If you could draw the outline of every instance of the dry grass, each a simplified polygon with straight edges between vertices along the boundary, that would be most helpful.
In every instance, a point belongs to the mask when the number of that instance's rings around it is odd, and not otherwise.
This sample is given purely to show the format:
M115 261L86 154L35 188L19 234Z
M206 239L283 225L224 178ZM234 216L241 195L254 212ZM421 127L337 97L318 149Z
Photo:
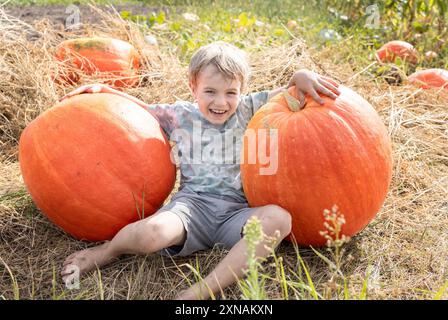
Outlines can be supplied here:
M168 43L162 43L160 49L146 45L138 28L112 15L101 13L105 22L104 26L86 26L75 33L66 33L43 19L31 27L8 16L0 9L0 141L1 145L0 194L0 298L45 299L169 299L187 285L180 271L184 272L190 280L194 279L192 272L182 263L198 264L203 275L210 271L227 252L217 249L174 261L158 255L124 257L117 262L84 278L80 290L67 290L58 275L61 264L68 254L92 245L74 240L47 220L35 207L24 186L17 161L19 135L27 124L44 110L52 106L60 96L74 88L55 85L52 79L57 66L52 58L52 48L63 39L84 35L109 35L129 41L147 58L144 62L140 87L125 91L148 102L169 102L190 97L186 81L186 69L175 56ZM305 67L337 79L356 90L373 104L386 124L393 143L394 157L394 172L390 192L383 208L375 220L346 246L346 254L352 256L343 260L342 271L350 279L349 288L352 297L358 297L369 270L368 299L411 299L432 298L448 279L448 129L447 94L443 92L422 91L410 86L389 86L383 81L367 77L365 72L357 73L361 68L339 63L337 55L345 55L344 47L331 47L321 52L315 52L298 38L287 45L267 48L248 49L252 56L253 77L249 90L266 89L285 84L293 71ZM327 298L336 298L328 266L309 249L301 249L301 255L307 265L318 291ZM280 248L279 253L286 268L287 277L294 279L289 269L297 270L297 257L291 244L285 243ZM277 281L267 281L266 292L270 298L279 298L281 290ZM235 285L225 291L225 298L239 298L240 293ZM267 265L266 272L272 276L275 272L274 267ZM85 78L86 84L93 79Z

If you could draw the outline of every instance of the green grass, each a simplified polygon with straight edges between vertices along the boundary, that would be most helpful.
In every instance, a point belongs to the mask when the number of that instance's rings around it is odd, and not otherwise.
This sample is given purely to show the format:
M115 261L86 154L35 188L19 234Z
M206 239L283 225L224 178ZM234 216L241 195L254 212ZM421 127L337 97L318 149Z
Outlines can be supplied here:
M182 61L188 61L192 53L201 46L212 41L221 40L233 43L243 48L249 48L256 51L257 44L270 45L277 45L286 43L296 37L305 39L310 46L318 50L325 47L334 47L336 52L344 52L334 59L357 65L367 66L372 60L373 52L386 42L395 39L401 39L402 30L398 27L394 29L385 24L376 29L370 29L365 26L367 16L360 16L351 20L344 20L336 10L321 10L320 1L314 0L308 2L287 0L281 2L256 0L249 2L236 0L232 1L154 1L148 0L143 2L152 7L165 7L169 14L161 16L157 14L146 16L134 14L122 9L122 17L140 23L143 28L154 29L158 36L164 36L179 49L178 53ZM436 44L440 42L438 30L429 28L420 39L412 41L422 57L419 66L423 68L448 68L448 49L446 45L436 49ZM423 59L423 55L427 50L438 50L439 58L429 62ZM193 13L199 17L198 21L186 21L181 14L186 12ZM297 23L297 28L287 28L287 22L294 19ZM161 32L156 26L166 24L169 28Z
M96 1L88 0L44 0L3 0L2 2L8 1L6 5L37 5L41 6L48 5L68 5L72 4L77 5L86 5L90 3L94 3L100 5L114 4L133 3L135 4L142 3L142 1L134 0L94 0Z
M305 39L309 45L318 49L332 45L338 50L342 45L345 49L338 59L356 65L368 65L372 60L373 51L386 42L395 39L404 39L403 27L386 19L375 29L370 29L365 26L367 17L363 11L365 5L358 5L346 16L349 7L338 5L335 1L323 0L297 1L292 0L276 1L254 0L250 1L236 0L195 0L140 0L98 0L92 2L101 5L111 4L130 5L130 10L121 10L123 18L140 23L142 28L155 29L158 25L167 24L168 30L154 30L154 34L170 42L178 49L177 53L182 61L187 62L195 50L201 46L212 41L221 40L233 43L243 48L257 48L257 43L268 45L276 45L288 42L296 36ZM438 45L442 42L440 31L435 28L420 28L417 20L412 26L411 34L422 33L419 39L409 38L422 55L419 68L448 68L448 45ZM50 5L87 4L93 1L87 0L70 1L66 0L11 0L8 5ZM131 6L136 4L143 5L154 8L165 8L168 14L154 14L145 16L130 12ZM424 61L423 56L427 50L436 50L440 57L432 61ZM181 14L186 12L193 13L199 17L199 21L186 21ZM289 30L286 26L289 20L296 20L297 27ZM382 8L381 15L386 17L391 13ZM326 10L322 10L325 4L333 5Z

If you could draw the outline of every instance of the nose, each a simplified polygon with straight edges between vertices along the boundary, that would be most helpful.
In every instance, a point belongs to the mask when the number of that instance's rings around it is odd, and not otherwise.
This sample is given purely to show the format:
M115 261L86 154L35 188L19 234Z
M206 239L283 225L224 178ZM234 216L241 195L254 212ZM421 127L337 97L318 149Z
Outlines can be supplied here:
M226 106L227 103L226 102L225 96L221 95L217 95L215 99L214 104L218 107L222 107Z

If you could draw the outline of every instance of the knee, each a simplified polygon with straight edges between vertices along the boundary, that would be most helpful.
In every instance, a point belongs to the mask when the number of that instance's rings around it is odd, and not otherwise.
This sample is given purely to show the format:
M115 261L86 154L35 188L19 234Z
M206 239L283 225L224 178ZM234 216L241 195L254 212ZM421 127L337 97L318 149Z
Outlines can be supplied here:
M265 231L269 235L273 235L277 229L280 233L281 238L285 237L291 232L292 228L292 219L290 213L286 210L279 206L275 205L268 205L263 207L259 217L261 219L263 227Z
M160 243L163 243L166 236L166 226L154 219L139 221L129 225L132 230L130 230L133 235L133 240L140 253L152 253L160 249Z

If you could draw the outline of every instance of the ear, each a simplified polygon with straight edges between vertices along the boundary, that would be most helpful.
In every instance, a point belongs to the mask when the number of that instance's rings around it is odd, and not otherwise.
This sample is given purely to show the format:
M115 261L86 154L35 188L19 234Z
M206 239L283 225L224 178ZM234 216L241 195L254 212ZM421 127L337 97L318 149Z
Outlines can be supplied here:
M190 79L189 82L189 87L191 92L194 97L196 97L196 86L194 82L192 82L194 81Z

